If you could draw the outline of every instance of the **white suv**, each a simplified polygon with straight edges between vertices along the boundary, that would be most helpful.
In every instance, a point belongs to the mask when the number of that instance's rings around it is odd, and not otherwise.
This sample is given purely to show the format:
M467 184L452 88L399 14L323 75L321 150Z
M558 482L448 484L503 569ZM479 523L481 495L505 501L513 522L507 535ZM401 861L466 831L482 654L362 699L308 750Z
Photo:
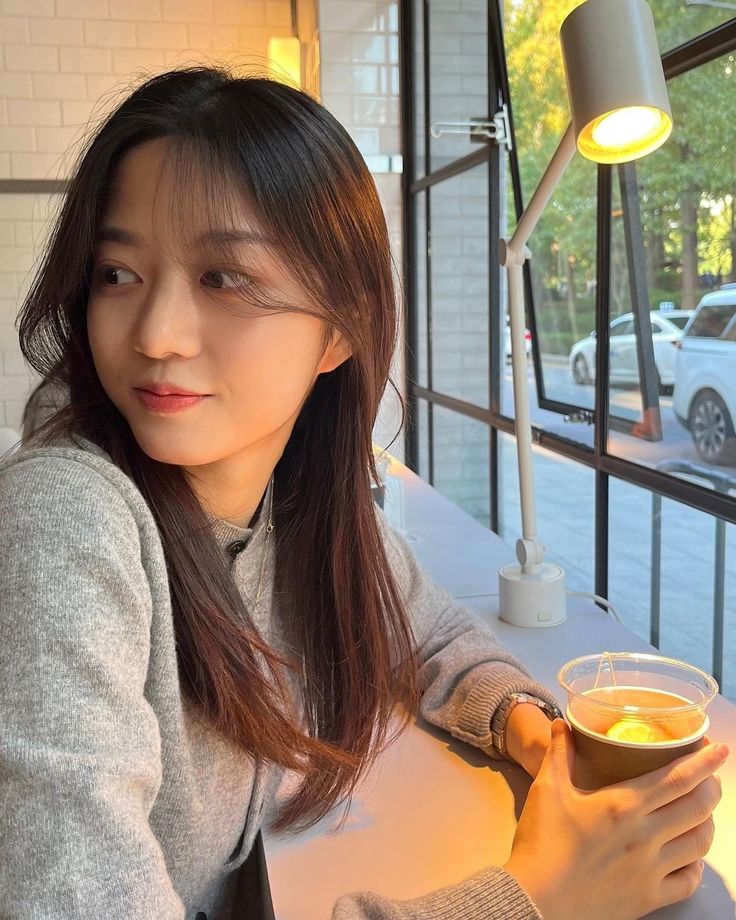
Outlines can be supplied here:
M728 284L702 298L684 331L676 358L673 407L676 417L690 431L698 454L706 463L727 464L736 461L736 439L734 425L736 418L736 284Z

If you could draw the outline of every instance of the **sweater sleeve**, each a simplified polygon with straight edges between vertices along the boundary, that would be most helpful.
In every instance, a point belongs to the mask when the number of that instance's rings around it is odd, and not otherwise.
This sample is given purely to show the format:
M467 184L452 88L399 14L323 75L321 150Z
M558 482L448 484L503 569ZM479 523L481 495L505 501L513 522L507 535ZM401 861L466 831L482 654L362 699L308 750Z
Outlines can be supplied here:
M525 691L556 703L555 697L533 679L520 661L500 645L493 631L470 610L455 603L451 595L435 583L416 559L407 541L388 524L384 512L376 508L391 568L401 588L410 616L420 660L420 675L422 691L421 712L428 721L449 731L454 736L480 748L493 758L499 758L491 745L490 722L496 708L510 691ZM333 909L332 920L544 920L534 903L514 878L501 867L489 867L463 881L408 901L395 901L365 891L339 898Z
M184 920L184 906L170 880L162 850L148 823L162 779L159 723L144 694L150 647L151 595L143 564L137 523L123 496L97 470L68 458L29 456L0 469L0 816L0 885L3 920L89 920L105 917L128 920Z
M480 748L492 759L502 759L492 746L490 723L497 708L511 692L525 692L559 705L555 696L533 678L520 660L502 646L493 630L468 608L456 603L450 594L434 582L415 557L408 542L389 525L384 512L377 508L377 516L384 535L387 553L392 570L403 591L413 628L420 660L421 713L427 721L450 732L454 737Z
M405 901L394 901L369 893L359 893L339 898L334 907L331 920L543 920L542 916L532 901L509 873L498 867L492 867L475 874L464 882L446 887L416 899Z

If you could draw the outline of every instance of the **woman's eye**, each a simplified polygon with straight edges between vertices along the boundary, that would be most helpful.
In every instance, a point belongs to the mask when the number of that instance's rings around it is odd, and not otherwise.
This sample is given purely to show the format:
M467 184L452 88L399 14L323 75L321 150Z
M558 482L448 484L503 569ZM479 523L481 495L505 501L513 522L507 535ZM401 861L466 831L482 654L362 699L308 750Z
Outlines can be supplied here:
M95 282L110 286L118 286L125 283L125 275L132 276L133 279L138 278L133 271L116 266L98 266L94 272Z
M208 285L217 289L224 289L241 290L247 288L252 287L254 283L250 276L241 272L229 271L215 269L205 272L202 277Z

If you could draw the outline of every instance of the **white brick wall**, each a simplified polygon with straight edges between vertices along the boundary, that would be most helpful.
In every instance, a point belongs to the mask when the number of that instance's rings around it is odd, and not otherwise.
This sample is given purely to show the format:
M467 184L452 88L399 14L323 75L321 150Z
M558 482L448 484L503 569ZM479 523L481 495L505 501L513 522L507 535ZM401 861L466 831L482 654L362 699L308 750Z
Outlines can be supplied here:
M265 66L268 37L290 34L289 0L0 0L0 179L50 179L66 176L88 125L102 117L142 74L198 60L222 60L229 64ZM398 82L398 0L321 0L319 7L323 101L350 132L367 158L400 154ZM19 426L22 407L33 380L20 355L13 323L27 283L34 255L38 254L54 196L2 194L0 204L0 425ZM388 220L395 262L401 265L401 183L399 174L375 174ZM374 437L385 447L394 435L399 420L396 402L389 393L384 401ZM400 387L403 382L403 346L399 344L392 374ZM402 436L390 447L395 456L404 457Z
M268 37L292 34L288 0L0 0L0 179L54 179L67 176L87 126L103 116L144 74L197 61L221 61L234 66L254 64L265 69ZM29 282L33 260L39 253L57 196L0 193L0 424L19 428L22 409L33 380L18 347L14 321Z
M401 175L385 171L387 158L401 154L398 72L398 0L319 0L321 77L321 101L347 129L373 171L389 226L394 263L400 271L402 243ZM400 459L404 457L403 429L394 440L400 421L398 402L391 388L387 388L374 431L374 441ZM393 362L392 376L400 391L404 394L403 323L402 333Z

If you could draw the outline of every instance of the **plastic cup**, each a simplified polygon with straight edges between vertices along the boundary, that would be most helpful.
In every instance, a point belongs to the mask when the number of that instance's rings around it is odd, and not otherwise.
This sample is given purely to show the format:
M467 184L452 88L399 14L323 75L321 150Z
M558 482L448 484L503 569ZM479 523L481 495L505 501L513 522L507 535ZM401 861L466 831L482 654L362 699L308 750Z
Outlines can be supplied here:
M575 658L563 666L558 673L558 681L567 694L566 716L575 741L576 755L573 783L579 788L591 790L645 774L703 746L709 723L706 709L718 692L718 685L712 677L696 667L674 659L646 653L605 653Z

